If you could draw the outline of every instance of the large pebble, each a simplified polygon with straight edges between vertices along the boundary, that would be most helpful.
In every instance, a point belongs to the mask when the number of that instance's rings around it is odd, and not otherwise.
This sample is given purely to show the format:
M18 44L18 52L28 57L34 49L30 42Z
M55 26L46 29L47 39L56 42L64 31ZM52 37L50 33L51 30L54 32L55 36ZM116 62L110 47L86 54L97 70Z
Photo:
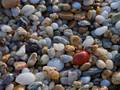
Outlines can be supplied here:
M87 36L83 43L83 46L86 47L92 46L92 45L94 42L94 40L92 36Z
M95 35L100 36L105 33L108 29L108 26L103 26L98 28L94 31Z
M106 65L104 61L102 60L97 60L96 64L98 68L102 69L106 68Z
M114 68L114 64L112 60L107 60L105 61L106 65L106 68L111 70L112 69Z
M32 5L26 5L22 8L21 12L26 16L28 16L35 12L35 7Z
M60 58L62 62L67 63L73 60L73 57L69 55L61 55Z
M112 71L110 70L104 70L101 75L103 79L109 79L112 75Z
M35 75L33 73L27 72L29 73L22 73L17 76L15 81L20 84L23 85L28 85L35 81Z
M1 2L4 8L10 8L15 7L21 2L18 0L2 0L2 2Z
M120 72L116 72L112 75L112 79L111 79L113 84L118 85L120 84Z
M52 67L56 67L58 71L59 69L59 71L62 70L64 67L64 63L62 63L60 59L56 58L55 58L51 60L50 60L47 65Z
M117 9L119 7L120 3L118 2L112 2L110 5L112 9Z
M81 80L83 84L86 84L90 82L91 78L90 76L84 76L79 79Z
M12 30L12 28L8 25L2 25L1 27L1 31L5 32L5 33L13 31Z

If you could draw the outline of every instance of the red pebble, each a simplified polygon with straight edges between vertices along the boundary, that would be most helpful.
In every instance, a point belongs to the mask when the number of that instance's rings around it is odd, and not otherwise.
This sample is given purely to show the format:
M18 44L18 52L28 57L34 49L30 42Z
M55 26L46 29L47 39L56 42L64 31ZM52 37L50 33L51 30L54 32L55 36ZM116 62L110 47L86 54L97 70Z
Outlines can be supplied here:
M77 65L81 65L87 62L89 62L90 54L86 51L82 51L80 52L75 54L73 58L73 64Z

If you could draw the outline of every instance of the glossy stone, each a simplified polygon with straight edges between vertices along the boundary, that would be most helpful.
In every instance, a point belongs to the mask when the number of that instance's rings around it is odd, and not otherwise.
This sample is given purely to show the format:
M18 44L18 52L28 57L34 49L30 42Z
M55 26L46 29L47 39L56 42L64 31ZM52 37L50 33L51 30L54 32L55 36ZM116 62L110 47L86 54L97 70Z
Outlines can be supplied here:
M75 54L73 58L73 64L77 65L81 65L87 62L89 62L90 54L86 51L82 51L80 52Z

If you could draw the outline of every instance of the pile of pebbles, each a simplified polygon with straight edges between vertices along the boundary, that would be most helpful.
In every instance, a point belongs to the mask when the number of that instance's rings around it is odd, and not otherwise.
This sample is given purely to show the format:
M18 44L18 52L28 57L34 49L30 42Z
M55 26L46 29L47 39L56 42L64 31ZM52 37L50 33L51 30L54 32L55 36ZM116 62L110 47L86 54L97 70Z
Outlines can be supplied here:
M119 90L120 88L120 26L120 0L0 0L0 90Z

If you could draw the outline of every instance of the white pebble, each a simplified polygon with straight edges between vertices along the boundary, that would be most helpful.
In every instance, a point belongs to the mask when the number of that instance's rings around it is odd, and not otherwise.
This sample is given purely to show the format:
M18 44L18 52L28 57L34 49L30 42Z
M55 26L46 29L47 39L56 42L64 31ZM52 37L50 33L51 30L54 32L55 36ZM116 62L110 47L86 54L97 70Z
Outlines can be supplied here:
M104 22L105 22L106 19L101 15L97 15L95 19L97 23L102 24Z
M26 16L28 16L35 12L35 7L32 5L26 5L22 8L21 12Z
M58 29L59 27L57 23L52 23L51 25L54 30Z
M39 72L35 74L36 80L37 81L43 81L45 78L45 74L43 72Z
M95 35L100 36L105 33L108 29L108 26L103 26L98 28L94 31Z
M35 80L35 75L34 74L29 72L30 73L22 73L17 76L15 81L20 84L23 85L28 85L34 82Z
M6 86L5 90L13 90L14 86L14 84L8 84L10 85Z
M87 36L83 43L84 48L85 47L88 47L92 45L94 42L94 41L93 37L89 36Z
M25 49L25 45L21 46L21 47L16 53L17 56L24 56L26 52Z
M94 0L83 0L83 5L88 6L93 4L94 2Z
M105 64L106 62L106 68L111 70L112 68L113 70L114 65L112 60L106 60Z
M112 9L117 9L119 7L120 3L118 2L112 2L110 5Z
M12 30L12 28L8 25L2 25L1 27L1 31L6 32L11 32Z
M15 17L19 15L20 13L20 8L18 7L14 8L11 8L12 15Z
M64 50L64 44L60 43L54 43L53 46L55 50L60 51Z
M43 65L47 64L49 60L49 56L47 54L43 54L45 55L42 55L40 61L41 59L41 64Z
M48 48L48 56L51 58L55 57L55 53L56 55L55 50L54 48L50 48L49 50Z
M116 30L117 29L120 29L120 19L115 25Z
M103 69L107 66L106 65L103 60L97 60L96 65L98 68Z

